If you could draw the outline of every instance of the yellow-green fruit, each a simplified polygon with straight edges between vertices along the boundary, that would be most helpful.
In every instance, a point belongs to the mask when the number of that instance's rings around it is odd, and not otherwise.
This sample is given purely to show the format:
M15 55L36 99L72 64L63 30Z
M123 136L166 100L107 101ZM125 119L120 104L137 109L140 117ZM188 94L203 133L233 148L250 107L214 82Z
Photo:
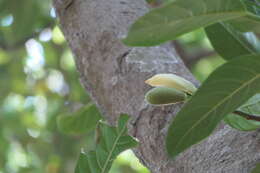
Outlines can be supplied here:
M198 89L192 84L192 83L185 79L179 76L172 74L159 74L155 75L149 79L145 81L148 84L152 86L160 86L165 87L174 88L178 90L182 91L191 95Z
M148 91L145 96L146 101L151 104L157 105L174 104L176 103L185 101L185 100L187 96L184 92L178 90L173 88L163 87L157 87Z

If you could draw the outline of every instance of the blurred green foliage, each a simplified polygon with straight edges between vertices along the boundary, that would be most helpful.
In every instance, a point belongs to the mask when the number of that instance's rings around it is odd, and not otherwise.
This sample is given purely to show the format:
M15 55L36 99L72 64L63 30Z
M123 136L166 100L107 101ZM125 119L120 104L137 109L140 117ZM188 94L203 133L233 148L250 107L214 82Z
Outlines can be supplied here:
M90 98L80 84L78 78L73 57L56 22L55 16L55 12L51 5L50 0L26 0L22 1L14 0L0 0L0 114L0 173L69 173L73 172L81 148L88 150L94 147L94 133L81 134L73 135L61 133L58 129L56 121L57 116L70 114L79 108L90 103ZM110 172L113 173L148 173L149 171L140 164L131 151L128 150L120 155L115 162ZM208 44L202 31L198 31L181 37L179 41L183 43L186 49L191 53L198 51L203 47L203 49L210 49ZM193 71L199 79L203 80L215 67L224 62L218 57L208 59L204 59L196 64L193 68Z
M189 55L200 54L204 54L200 52L213 52L208 54L208 56L202 57L198 57L198 59L195 64L192 65L191 70L196 79L202 82L208 77L211 72L212 72L218 67L226 62L224 59L214 52L214 50L209 41L203 29L199 29L197 30L186 34L180 37L179 37L178 41L183 47L187 53Z

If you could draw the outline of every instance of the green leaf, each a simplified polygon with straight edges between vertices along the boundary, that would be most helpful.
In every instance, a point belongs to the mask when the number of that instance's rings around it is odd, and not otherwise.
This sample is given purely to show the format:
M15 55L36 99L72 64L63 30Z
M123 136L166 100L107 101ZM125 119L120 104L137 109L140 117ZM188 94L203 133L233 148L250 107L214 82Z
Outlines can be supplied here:
M237 29L242 32L255 32L259 33L260 31L260 7L259 3L254 2L247 0L245 0L243 1L246 6L248 12L251 12L247 15L233 20L227 21L231 24Z
M232 19L243 16L247 15L248 13L245 8L244 4L237 0L179 0L166 4L159 8L153 10L135 22L130 29L127 38L122 41L129 46L151 46L156 45L162 43L166 41L172 40L181 35L199 28L204 27L217 22Z
M224 118L224 120L227 124L236 129L244 131L251 131L260 128L260 122L252 120L248 120L245 118L241 116L234 114L230 114ZM238 110L252 115L260 116L260 94L256 94L256 95L249 99L245 104L238 108Z
M259 173L260 171L260 163L258 163L254 169L253 169L251 173Z
M37 7L37 2L34 0L27 0L17 5L18 2L15 0L10 0L9 5L10 12L11 12L14 18L14 21L12 25L11 25L13 32L14 35L17 42L20 41L29 36L31 36L34 31L36 23L40 16L40 9L38 5Z
M246 5L247 11L248 11L250 12L256 16L260 16L260 2L257 0L242 0L245 5Z
M81 153L78 160L76 170L75 168L75 173L87 173L91 172L91 170L89 166L88 161L90 158L87 157L89 156L85 155L87 154Z
M242 32L255 32L259 33L260 29L260 17L254 16L245 16L247 17L243 17L228 21L228 23L230 23L232 25L238 30Z
M260 91L260 55L256 56L244 56L230 61L223 65L212 73L206 81L202 85L194 95L181 110L177 115L169 128L166 141L167 149L170 156L174 157L188 148L192 145L199 142L211 134L219 122L228 114L232 112L239 107L251 97Z
M259 173L260 171L260 163L257 163L255 168L253 169L251 173Z
M215 50L221 55L224 59L229 60L236 57L244 55L255 54L260 53L260 43L257 37L254 33L244 33L240 32L233 28L230 24L223 22L219 23L217 23L212 25L205 28L206 34Z
M119 154L125 150L132 148L137 146L138 142L133 138L127 134L127 122L129 118L129 116L125 114L122 114L119 119L118 121L118 125L117 127L113 127L109 125L104 122L99 122L98 128L99 134L99 139L97 143L95 151L91 151L86 153L81 153L81 154L76 167L75 173L108 173L111 167L112 163Z
M0 5L0 13L1 18L7 16L11 16L13 20L9 27L0 27L0 41L6 44L11 47L22 47L24 42L25 42L31 38L36 37L36 35L45 28L49 27L51 28L54 22L50 15L49 3L48 1L34 0L19 1L15 0L4 0ZM2 7L5 10L1 10Z
M97 107L93 104L90 104L82 108L78 111L72 115L64 115L58 116L57 121L58 126L59 130L65 133L74 134L88 133L89 132L95 128L98 122L102 117Z

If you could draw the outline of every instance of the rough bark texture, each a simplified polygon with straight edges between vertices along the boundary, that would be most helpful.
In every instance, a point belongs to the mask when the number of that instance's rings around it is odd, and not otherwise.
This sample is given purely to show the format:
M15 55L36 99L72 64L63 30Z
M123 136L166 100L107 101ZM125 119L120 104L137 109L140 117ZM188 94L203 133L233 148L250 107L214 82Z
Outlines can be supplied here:
M176 160L170 160L165 152L164 140L169 122L180 108L181 104L169 107L154 107L147 105L144 101L144 93L150 88L144 84L144 80L157 73L168 72L177 74L191 81L196 82L174 51L167 45L148 48L131 48L124 46L119 39L126 35L128 27L138 17L148 11L144 0L73 0L71 4L69 0L54 0L54 4L60 21L61 27L68 42L76 58L77 67L80 74L80 80L104 114L110 123L114 123L120 113L127 113L133 116L132 121L129 125L130 133L140 140L140 146L134 151L140 159L153 173L248 173L260 159L260 144L258 132L243 133L233 130L226 126L221 125L211 137L180 155Z

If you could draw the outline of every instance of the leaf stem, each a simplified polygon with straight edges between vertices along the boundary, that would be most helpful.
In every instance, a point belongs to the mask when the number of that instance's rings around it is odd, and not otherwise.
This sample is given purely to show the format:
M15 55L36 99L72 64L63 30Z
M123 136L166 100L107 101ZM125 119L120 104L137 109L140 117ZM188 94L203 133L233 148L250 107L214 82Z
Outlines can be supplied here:
M260 117L258 116L245 113L246 112L238 111L237 110L233 112L235 114L239 116L241 116L247 119L247 120L251 120L258 121L260 122Z

